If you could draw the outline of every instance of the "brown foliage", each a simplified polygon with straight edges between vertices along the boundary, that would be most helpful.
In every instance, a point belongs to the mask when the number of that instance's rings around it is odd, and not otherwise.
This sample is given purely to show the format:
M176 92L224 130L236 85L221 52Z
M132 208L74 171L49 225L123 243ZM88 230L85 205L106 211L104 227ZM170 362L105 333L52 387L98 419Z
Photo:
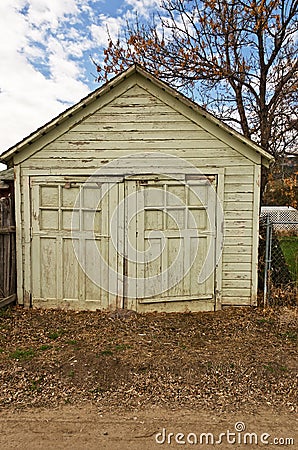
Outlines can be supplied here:
M298 164L293 164L292 167L281 163L277 163L272 167L270 172L268 175L268 180L265 191L263 197L263 205L282 206L291 206L298 209Z

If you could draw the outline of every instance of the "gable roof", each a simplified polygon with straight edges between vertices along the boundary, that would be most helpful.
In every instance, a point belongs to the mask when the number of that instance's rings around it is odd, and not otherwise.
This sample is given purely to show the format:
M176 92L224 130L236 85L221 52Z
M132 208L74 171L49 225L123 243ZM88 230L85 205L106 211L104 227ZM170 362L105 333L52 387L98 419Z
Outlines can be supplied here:
M7 163L11 161L14 155L21 152L26 147L46 135L61 124L77 114L77 113L91 104L125 80L137 73L190 108L217 127L223 130L229 135L234 137L240 142L261 155L263 164L268 165L270 161L274 159L273 156L258 145L218 119L196 103L174 89L164 82L158 79L139 65L135 64L100 87L88 95L76 104L68 109L44 125L4 152L0 157L0 161Z

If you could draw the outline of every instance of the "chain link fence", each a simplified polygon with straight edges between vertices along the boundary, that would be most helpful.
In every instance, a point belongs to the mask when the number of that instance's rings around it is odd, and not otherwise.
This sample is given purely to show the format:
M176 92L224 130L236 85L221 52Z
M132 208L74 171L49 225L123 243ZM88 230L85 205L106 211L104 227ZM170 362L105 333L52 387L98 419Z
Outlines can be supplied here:
M265 306L294 305L298 305L298 211L293 208L283 208L268 210L269 208L262 208L260 223L259 273L259 286L262 290L261 302Z

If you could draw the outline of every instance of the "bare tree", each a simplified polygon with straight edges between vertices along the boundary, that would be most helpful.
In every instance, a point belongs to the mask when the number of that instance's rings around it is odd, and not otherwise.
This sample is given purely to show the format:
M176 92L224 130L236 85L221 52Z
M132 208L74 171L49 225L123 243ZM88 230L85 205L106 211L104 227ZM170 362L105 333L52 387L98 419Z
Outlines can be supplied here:
M103 64L97 64L98 81L107 80L111 73L116 74L136 61L156 76L188 94L191 92L194 98L218 117L261 145L275 156L297 153L298 122L297 117L298 59L298 0L164 0L159 13L146 22L141 22L138 16L133 24L127 23L123 37L114 42L111 38L105 51Z

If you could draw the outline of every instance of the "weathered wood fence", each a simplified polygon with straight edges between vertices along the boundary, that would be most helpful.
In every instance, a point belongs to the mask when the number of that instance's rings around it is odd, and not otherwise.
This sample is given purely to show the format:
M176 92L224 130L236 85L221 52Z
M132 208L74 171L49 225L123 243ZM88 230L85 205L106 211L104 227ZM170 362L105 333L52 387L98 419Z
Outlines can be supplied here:
M16 300L16 251L15 228L14 210L13 197L9 196L9 197L0 198L0 307L6 306Z

